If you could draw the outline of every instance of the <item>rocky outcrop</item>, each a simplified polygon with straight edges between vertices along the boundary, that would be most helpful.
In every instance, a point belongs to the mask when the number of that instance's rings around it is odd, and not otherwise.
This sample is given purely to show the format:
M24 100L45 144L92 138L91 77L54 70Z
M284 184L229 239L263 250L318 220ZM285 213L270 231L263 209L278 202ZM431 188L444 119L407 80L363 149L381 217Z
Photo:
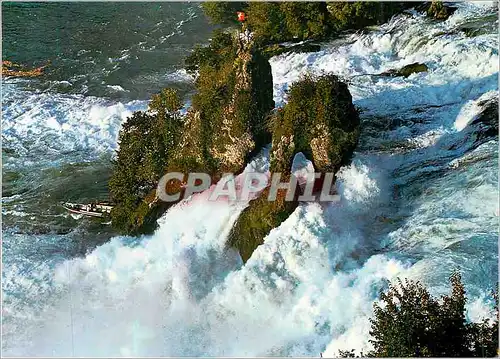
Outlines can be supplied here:
M313 162L316 172L327 173L335 173L343 166L348 164L359 139L359 115L353 104L346 84L342 82L334 75L326 75L317 78L307 77L291 86L288 97L289 102L283 109L274 114L271 122L272 136L272 145L270 169L272 173L281 173L281 183L290 179L293 159L296 153L301 152ZM262 242L271 229L279 225L294 211L298 204L298 191L292 201L286 201L284 192L278 192L277 201L267 201L268 187L259 198L252 201L239 217L228 238L228 244L238 249L244 261L248 260L253 252Z
M359 138L359 117L357 111L352 103L352 98L346 84L342 82L334 75L326 75L316 78L306 77L292 86L289 93L289 101L282 111L277 112L272 124L273 140L273 149L271 153L271 171L278 171L282 170L289 171L295 153L302 152L311 159L316 170L320 172L336 172L342 166L348 163ZM280 148L277 144L282 142L290 147L288 151L284 151L285 156L280 156Z
M154 195L158 181L166 172L180 172L186 174L193 172L202 172L210 175L214 183L226 172L237 173L241 171L252 154L271 141L271 137L265 119L274 106L271 68L269 62L255 46L250 32L235 34L217 32L209 47L196 49L187 61L189 70L198 74L196 81L197 93L193 96L192 106L182 120L178 114L181 107L169 89L153 97L148 113L137 113L128 120L120 134L120 149L117 163L110 185L110 191L115 202L113 222L121 230L128 233L140 233L152 231L157 220L173 203L162 202ZM167 193L172 194L182 190L181 182L166 183ZM142 126L132 126L133 122Z
M193 98L193 106L187 115L179 146L171 168L187 172L202 169L217 178L223 172L237 173L242 170L250 154L259 149L271 139L265 124L265 118L274 106L272 95L272 77L270 64L254 46L251 33L240 33L232 41L233 52L223 50L234 55L219 59L215 66L211 63L200 63L197 84L198 92Z
M2 76L17 77L36 77L40 76L44 74L44 70L49 64L37 68L29 69L22 65L11 62L6 60L2 62L2 67L1 72Z
M429 70L428 69L427 65L416 62L414 63L403 66L401 69L391 69L379 75L381 76L385 76L396 77L400 76L407 77L414 73L426 72Z
M431 17L437 20L445 20L449 18L454 12L457 8L449 6L443 4L443 2L439 0L433 0L428 9L427 10L427 16Z
M240 34L238 42L237 56L233 64L234 74L234 88L228 102L222 108L220 119L217 119L219 129L215 131L210 153L219 165L219 170L230 172L238 172L242 170L249 156L256 148L260 149L266 143L269 138L264 122L266 116L274 106L272 98L272 81L271 68L260 52L253 49L253 41L250 31Z
M319 44L307 43L300 43L296 44L287 45L281 44L275 44L267 46L264 50L264 54L269 58L280 55L286 53L299 53L318 52L321 50L321 46Z
M476 148L480 145L499 136L499 120L498 98L494 98L480 103L481 111L473 121L468 126L474 141L474 145L473 148Z

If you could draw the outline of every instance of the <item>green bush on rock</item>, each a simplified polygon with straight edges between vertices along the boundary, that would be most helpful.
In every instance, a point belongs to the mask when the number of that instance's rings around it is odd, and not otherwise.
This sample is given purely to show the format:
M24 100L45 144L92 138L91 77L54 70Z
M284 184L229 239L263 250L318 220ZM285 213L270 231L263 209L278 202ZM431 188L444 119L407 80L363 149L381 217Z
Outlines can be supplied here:
M116 205L112 212L112 220L115 227L127 233L137 233L148 232L155 228L156 220L171 204L156 201L155 191L159 179L167 172L202 172L210 174L215 182L225 172L237 173L242 170L250 156L271 140L265 119L274 106L271 68L268 61L250 39L244 39L222 31L217 31L208 47L197 48L187 60L190 70L199 73L195 83L197 91L192 100L192 106L184 117L180 116L181 103L175 93L167 89L152 97L148 112L137 112L124 124L119 138L120 146L114 172L110 181L111 196Z
M318 77L306 76L298 82L292 85L288 94L288 103L282 110L277 112L271 123L271 131L273 135L273 149L271 153L271 171L278 171L289 170L295 153L302 152L311 159L317 171L324 172L336 172L340 167L349 163L352 154L357 144L359 133L359 115L352 102L352 98L346 84L334 75L324 75ZM292 146L294 151L286 150Z
M380 74L380 76L388 76L395 77L399 76L408 77L412 74L415 73L425 72L429 71L427 65L416 62L411 64L403 66L401 69L391 69L385 72Z
M276 201L268 201L269 188L266 188L259 197L250 202L250 206L245 209L239 217L232 229L228 238L227 246L237 249L244 263L249 259L256 248L263 243L264 237L274 228L278 227L281 223L287 219L297 206L297 203L292 201L285 201L285 197L283 192L279 190ZM287 178L282 178L283 182Z
M210 20L214 24L220 24L233 25L238 24L236 12L241 11L246 7L247 3L243 2L224 2L208 1L201 4L203 10L205 14Z
M185 67L188 72L193 73L197 72L201 66L208 66L218 68L220 64L235 59L237 49L235 46L232 34L220 29L218 29L213 32L212 37L208 46L203 46L197 45L189 56L185 60Z
M312 161L317 172L337 172L341 166L348 164L358 141L360 120L357 111L352 103L352 98L345 83L341 82L336 75L325 75L320 77L307 76L291 86L288 95L288 102L283 109L274 114L270 123L272 135L272 145L270 169L272 173L281 173L283 182L290 178L292 162L295 154L301 152ZM297 207L297 201L285 201L284 194L279 191L277 201L267 202L268 188L258 198L252 201L239 217L228 238L228 245L238 249L243 260L246 261L268 233L284 221Z
M199 73L196 83L198 92L193 96L192 108L187 117L179 148L175 156L174 163L175 169L192 170L202 168L206 172L216 176L224 172L236 173L242 170L251 153L268 143L271 138L265 125L265 118L274 106L271 68L269 63L251 39L243 39L233 37L229 34L220 33L216 35L219 41L213 41L205 51L206 55L196 62ZM185 163L187 158L195 168L181 167L180 162Z
M255 32L256 37L263 43L292 40L318 39L323 38L329 34L328 12L325 2L283 2L279 3L267 2L250 2L248 6L248 24L251 30Z
M360 1L354 2L344 2L328 2L328 6L329 16L332 27L335 31L341 31L349 29L359 29L367 26L381 24L389 20L394 15L411 6L411 3L397 2Z
M228 3L220 2L204 3L203 8L205 13L212 21L224 25L236 23L236 11L242 10L247 13L246 25L253 31L257 42L264 45L287 41L316 40L335 35L340 31L351 29L359 29L366 26L380 24L386 21L392 16L411 6L411 3L397 2L275 2L266 2L257 1L244 3Z
M175 148L181 128L181 118L179 112L181 104L176 92L170 89L165 89L159 94L153 96L147 112L135 112L123 125L119 135L119 143L120 147L114 165L114 169L109 184L110 196L115 205L111 213L113 226L127 233L135 233L142 230L141 228L150 224L148 205L144 200L156 187L158 181L167 167L169 158Z
M320 39L325 37L329 34L330 28L328 20L328 14L326 3L322 2L250 2L247 9L248 15L247 23L249 27L254 33L259 43L266 44L290 40Z
M186 69L197 76L195 83L197 91L192 100L192 106L182 118L179 113L182 105L174 92L166 90L152 98L149 111L136 113L128 119L120 134L120 148L109 185L112 199L116 205L112 212L113 225L127 233L139 233L154 229L156 219L169 205L157 202L155 187L160 177L167 172L206 172L216 181L225 172L239 173L250 157L272 140L271 166L273 171L279 170L288 177L293 154L301 151L312 160L317 170L325 172L338 170L340 166L347 164L357 142L359 119L346 86L334 76L308 77L293 86L290 91L288 104L283 110L272 116L271 127L267 126L269 113L274 107L271 67L267 59L273 50L265 54L261 45L288 40L321 39L347 27L357 27L379 22L401 9L403 5L362 2L355 3L295 2L259 2L239 3L219 2L203 4L204 12L216 23L235 24L237 10L246 10L248 17L246 24L253 33L249 38L236 31L216 30L208 47L196 47L186 61ZM241 235L242 241L250 242L248 256L269 231L287 217L297 205L277 201L268 208L271 217L264 226L256 225L260 230L253 240L248 234ZM250 227L245 223L247 214L261 201L254 201L242 215L234 233ZM233 237L228 241L238 248L240 244ZM255 214L249 221L257 220Z

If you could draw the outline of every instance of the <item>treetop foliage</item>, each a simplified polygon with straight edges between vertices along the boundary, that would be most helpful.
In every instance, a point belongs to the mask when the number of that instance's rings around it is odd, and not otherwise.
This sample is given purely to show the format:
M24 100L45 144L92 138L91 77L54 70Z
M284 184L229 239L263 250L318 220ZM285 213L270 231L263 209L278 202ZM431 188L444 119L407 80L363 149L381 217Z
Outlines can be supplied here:
M383 2L371 1L349 2L269 2L255 1L234 3L228 2L207 2L202 5L204 12L211 22L223 25L233 25L237 24L236 11L245 11L247 15L246 25L253 31L258 43L267 44L286 41L299 41L308 39L317 40L336 35L341 31L348 29L359 29L366 26L380 24L386 21L392 16L405 8L409 7L409 3L399 2Z
M374 316L371 320L370 341L375 349L367 355L373 357L455 357L496 356L498 345L498 295L494 293L497 317L492 323L488 318L479 323L467 323L465 313L465 305L467 301L460 274L456 272L450 276L451 293L438 299L431 296L425 287L419 282L398 280L396 284L390 286L388 290L380 295L380 303L374 305Z

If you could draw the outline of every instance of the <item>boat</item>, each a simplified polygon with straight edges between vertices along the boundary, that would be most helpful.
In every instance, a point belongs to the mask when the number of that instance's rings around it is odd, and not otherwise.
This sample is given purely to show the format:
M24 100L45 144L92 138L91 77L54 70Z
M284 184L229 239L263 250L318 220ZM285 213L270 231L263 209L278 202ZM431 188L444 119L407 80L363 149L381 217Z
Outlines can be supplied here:
M62 206L71 213L82 215L90 217L95 217L100 218L109 216L110 213L113 207L109 202L95 202L87 204L80 204L67 202L63 202Z

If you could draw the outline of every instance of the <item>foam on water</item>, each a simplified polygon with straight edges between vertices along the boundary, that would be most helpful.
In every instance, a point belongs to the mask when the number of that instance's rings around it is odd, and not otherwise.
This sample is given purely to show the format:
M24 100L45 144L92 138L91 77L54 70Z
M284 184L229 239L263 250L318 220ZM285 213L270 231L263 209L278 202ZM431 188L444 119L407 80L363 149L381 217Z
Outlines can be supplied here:
M454 126L457 131L462 131L471 121L475 120L477 115L480 114L482 108L479 103L485 102L499 96L497 91L489 91L480 96L478 99L469 101L461 108L459 113L455 121Z
M91 160L103 153L108 153L117 147L118 133L122 123L133 111L146 109L147 105L146 101L134 101L127 103L115 103L95 97L87 97L80 95L66 95L49 92L43 93L30 92L21 90L19 85L23 82L13 81L2 84L3 98L2 135L3 147L16 151L16 156L5 158L3 164L5 169L20 169L32 164L41 165L40 160L46 168L50 162L59 163L62 161L71 162L79 160Z
M402 264L383 255L373 256L360 266L350 253L363 241L354 211L346 213L341 207L323 208L317 204L303 205L281 226L273 231L244 267L236 253L224 250L225 237L245 204L237 203L208 204L200 201L173 207L161 220L160 229L151 237L138 238L115 238L83 258L59 263L54 269L44 268L41 282L35 278L19 285L30 287L44 311L36 316L36 325L27 327L25 332L16 331L18 347L10 347L13 353L31 352L40 355L199 355L305 355L321 351L336 333L348 332L354 318L371 313L371 302L383 286L403 269ZM370 197L362 182L369 176L353 166L346 174L342 192L350 191L350 205L362 200L366 209ZM6 301L18 309L16 313L28 314L25 299L20 303L8 295ZM248 166L248 170L266 171L268 162L261 157ZM368 180L368 187L373 189L373 181ZM17 274L6 281L16 281ZM6 322L7 334L12 327ZM188 217L191 225L184 224ZM31 347L24 347L30 341Z
M369 350L368 335L372 306L380 290L397 276L423 280L435 295L447 292L447 274L460 267L471 299L467 307L471 320L490 314L485 293L497 278L498 195L497 182L497 138L475 148L463 141L464 129L478 112L467 108L497 89L498 59L497 33L468 38L455 28L461 24L492 11L492 4L465 3L446 22L432 22L419 15L402 16L369 33L352 35L345 44L314 53L279 56L271 60L277 104L286 102L285 90L305 72L332 72L348 78L354 74L378 73L416 61L425 62L430 71L405 78L352 77L349 84L355 103L362 109L363 143L349 166L340 170L336 186L342 201L328 205L301 204L285 222L271 231L244 266L236 253L225 248L225 238L246 203L193 201L172 207L161 219L155 235L136 238L118 236L82 258L41 262L20 261L4 269L4 353L14 355L139 356L143 355L172 356L178 355L245 356L286 355L333 356L341 349ZM10 139L12 143L41 126L67 147L67 138L78 138L112 148L115 144L104 133L120 119L102 121L106 116L91 114L96 103L79 97L86 110L55 122L48 116L19 117L20 129L16 129L12 118ZM268 151L261 153L245 170L268 171ZM83 120L83 127L70 127L71 137L60 136L63 124ZM97 107L96 112L125 113L127 106L123 108ZM307 170L308 162L299 158L295 171ZM383 126L376 136L370 136L370 126ZM374 137L381 137L388 147Z

